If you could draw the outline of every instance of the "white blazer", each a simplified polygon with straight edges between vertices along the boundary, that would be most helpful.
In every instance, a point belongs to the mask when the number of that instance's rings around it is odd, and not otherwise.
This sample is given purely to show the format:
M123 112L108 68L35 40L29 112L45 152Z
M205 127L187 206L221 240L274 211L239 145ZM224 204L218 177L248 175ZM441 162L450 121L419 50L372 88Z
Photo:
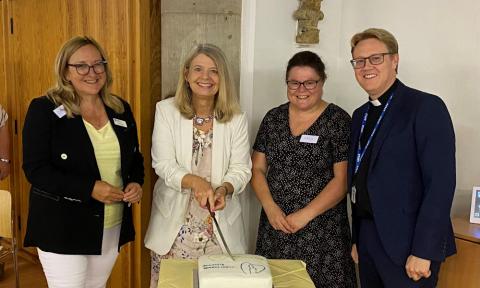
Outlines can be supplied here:
M182 116L174 103L174 98L170 98L157 103L152 141L152 165L159 178L154 187L150 221L145 238L145 246L160 255L164 255L170 250L177 235L185 221L191 189L181 189L182 178L191 171L193 135L193 121ZM216 216L228 246L232 252L240 254L245 253L247 249L246 238L239 196L251 178L251 163L247 121L245 113L236 115L227 123L220 123L214 120L213 125L212 168L211 183L213 188L220 186L224 181L232 184L234 188L234 194L227 197L225 209L216 212ZM217 238L221 244L220 236L216 233Z

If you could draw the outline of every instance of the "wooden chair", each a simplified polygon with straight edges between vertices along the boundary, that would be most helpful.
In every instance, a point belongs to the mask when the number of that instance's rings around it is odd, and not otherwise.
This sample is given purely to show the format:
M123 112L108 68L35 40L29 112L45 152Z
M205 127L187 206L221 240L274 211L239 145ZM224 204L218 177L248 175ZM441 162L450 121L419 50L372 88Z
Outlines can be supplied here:
M0 261L6 258L11 254L13 258L14 273L16 278L15 282L17 288L19 287L19 277L17 253L17 240L15 236L14 229L14 212L12 202L12 198L10 192L5 190L0 190L0 237L7 238L11 239L11 249L5 249L5 248L0 251Z

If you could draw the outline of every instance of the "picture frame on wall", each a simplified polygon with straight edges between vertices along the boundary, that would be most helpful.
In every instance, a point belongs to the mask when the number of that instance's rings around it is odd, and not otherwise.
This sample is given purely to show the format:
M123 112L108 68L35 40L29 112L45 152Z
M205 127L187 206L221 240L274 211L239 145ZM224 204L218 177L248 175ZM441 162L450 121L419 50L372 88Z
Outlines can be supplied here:
M480 186L474 186L472 192L471 210L470 213L470 222L473 223L480 224Z

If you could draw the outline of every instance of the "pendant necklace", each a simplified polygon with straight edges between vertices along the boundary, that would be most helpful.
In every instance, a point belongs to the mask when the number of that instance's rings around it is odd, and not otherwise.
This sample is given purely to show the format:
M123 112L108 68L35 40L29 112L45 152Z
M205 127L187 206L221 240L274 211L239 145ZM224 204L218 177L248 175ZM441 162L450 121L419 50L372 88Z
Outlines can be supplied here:
M193 118L194 124L198 126L202 126L204 123L208 123L216 117L214 115L210 115L205 117L198 116L195 114Z

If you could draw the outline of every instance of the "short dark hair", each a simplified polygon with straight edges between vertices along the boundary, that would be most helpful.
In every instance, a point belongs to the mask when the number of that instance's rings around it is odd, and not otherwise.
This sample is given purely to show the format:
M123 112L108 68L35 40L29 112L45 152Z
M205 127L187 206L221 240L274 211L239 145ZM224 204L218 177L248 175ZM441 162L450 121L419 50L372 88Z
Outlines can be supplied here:
M327 78L325 71L325 65L321 59L316 53L309 51L301 51L292 56L288 63L286 70L286 80L288 80L289 72L293 67L304 66L314 69L324 83Z

